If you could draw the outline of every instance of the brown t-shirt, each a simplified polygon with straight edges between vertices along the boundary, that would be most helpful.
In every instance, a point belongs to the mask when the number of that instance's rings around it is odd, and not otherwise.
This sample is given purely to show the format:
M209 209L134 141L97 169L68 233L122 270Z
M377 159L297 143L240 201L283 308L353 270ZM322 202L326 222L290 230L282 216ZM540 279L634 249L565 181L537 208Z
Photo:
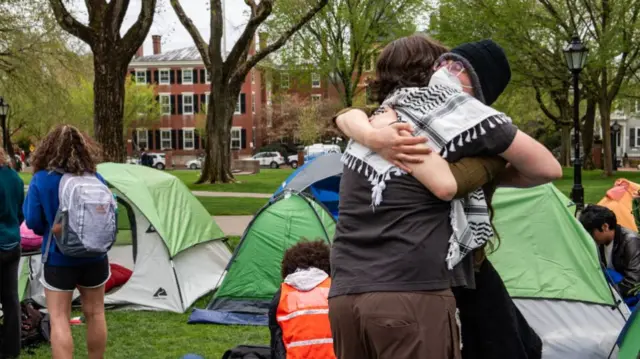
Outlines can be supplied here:
M475 287L472 256L468 256L452 271L447 269L445 259L452 231L449 220L450 212L450 203L438 199L417 180L410 175L394 176L387 180L382 203L374 209L371 205L371 185L366 176L345 166L340 187L339 217L331 253L332 285L329 297L370 292L391 291L416 291L439 290L457 286ZM513 141L517 128L511 124L501 124L492 128L485 124L486 133L454 152L449 153L448 162L455 162L464 157L483 156L495 156L505 151Z

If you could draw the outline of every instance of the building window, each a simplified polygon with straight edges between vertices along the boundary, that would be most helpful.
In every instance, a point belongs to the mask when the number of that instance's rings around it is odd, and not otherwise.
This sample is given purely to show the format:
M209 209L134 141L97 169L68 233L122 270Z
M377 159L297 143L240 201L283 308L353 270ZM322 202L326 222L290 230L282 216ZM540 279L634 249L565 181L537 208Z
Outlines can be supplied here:
M233 127L231 130L231 149L240 149L241 147L241 128L239 127Z
M252 101L251 104L252 114L255 114L256 112L256 105L255 92L252 92L251 101Z
M635 102L635 113L639 113L640 111L640 103L637 99Z
M160 94L159 96L159 100L161 108L161 111L162 115L170 115L171 113L171 107L170 94Z
M182 69L182 84L186 84L185 85L189 84L193 84L193 70L190 68L186 69Z
M172 144L171 131L170 129L162 129L161 132L161 149L163 150L172 148Z
M321 79L320 74L316 73L312 73L311 76L312 84L312 88L320 88L321 86Z
M195 142L194 137L195 139L194 133L194 129L183 129L183 137L184 149L187 150L193 150L195 146Z
M205 75L206 83L209 84L211 83L211 75L209 71L205 68Z
M235 113L233 113L237 115L241 114L241 99L240 101L241 96L239 95L236 106Z
M148 133L147 129L138 129L136 130L137 138L137 144L139 148L143 148L147 149L148 147Z
M206 92L205 95L205 103L200 106L204 106L204 113L206 114L208 110L208 106L210 101L210 92Z
M314 103L320 102L322 99L322 95L320 94L312 94L311 97L311 102Z
M251 83L254 84L255 84L255 77L254 70L251 70Z
M194 105L193 100L194 102L193 94L191 93L183 93L182 95L183 109L183 114L185 114L190 115L194 113Z
M146 70L136 70L135 73L136 73L136 77L135 79L136 83L141 85L147 83L147 74Z
M289 89L290 85L289 73L282 73L281 76L281 88L285 89Z
M170 84L170 70L168 69L161 69L163 70L159 70L159 84L163 85L167 85Z

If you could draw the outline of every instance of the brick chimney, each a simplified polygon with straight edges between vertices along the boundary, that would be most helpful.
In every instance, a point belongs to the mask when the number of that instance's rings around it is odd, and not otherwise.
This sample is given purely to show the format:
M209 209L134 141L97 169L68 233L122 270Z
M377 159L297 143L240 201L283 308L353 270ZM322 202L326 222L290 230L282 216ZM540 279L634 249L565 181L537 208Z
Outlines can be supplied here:
M141 45L136 52L135 57L136 58L138 58L144 56L144 54L143 45Z
M266 48L268 39L268 33L266 32L260 32L259 35L259 50Z
M156 55L161 54L161 35L152 35L153 49L153 54Z

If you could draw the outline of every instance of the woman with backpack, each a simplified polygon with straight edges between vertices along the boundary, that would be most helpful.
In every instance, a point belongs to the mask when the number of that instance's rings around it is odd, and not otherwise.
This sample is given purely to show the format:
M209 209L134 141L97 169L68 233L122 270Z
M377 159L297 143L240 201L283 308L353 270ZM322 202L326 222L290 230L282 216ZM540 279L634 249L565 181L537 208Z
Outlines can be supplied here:
M68 177L94 180L95 193L104 190L98 186L104 185L104 180L97 172L97 164L99 160L99 148L91 139L73 126L61 125L51 131L38 147L33 156L32 164L34 172L23 209L27 226L37 234L43 236L42 252L43 256L43 268L40 280L45 288L46 303L50 315L52 356L55 359L73 358L73 341L70 325L71 306L73 293L76 287L80 293L82 308L86 320L88 357L92 359L103 359L106 346L107 332L104 308L104 286L110 275L109 263L106 254L87 255L79 256L57 243L62 235L67 236L70 230L69 223L74 220L73 211L80 211L86 208L89 212L82 225L94 229L96 228L93 216L100 216L111 209L104 207L88 209L90 202L70 203L74 195L66 196L68 192L84 193L88 191L69 191L68 187L78 187L77 183L67 187ZM60 224L60 213L68 213L68 217ZM61 203L68 207L62 209ZM111 223L103 226L110 227Z
M17 358L20 353L20 306L18 292L18 269L21 251L20 242L20 224L23 219L22 206L24 198L24 184L18 175L9 165L8 159L3 149L0 147L0 302L4 316L4 324L2 328L0 342L0 358Z

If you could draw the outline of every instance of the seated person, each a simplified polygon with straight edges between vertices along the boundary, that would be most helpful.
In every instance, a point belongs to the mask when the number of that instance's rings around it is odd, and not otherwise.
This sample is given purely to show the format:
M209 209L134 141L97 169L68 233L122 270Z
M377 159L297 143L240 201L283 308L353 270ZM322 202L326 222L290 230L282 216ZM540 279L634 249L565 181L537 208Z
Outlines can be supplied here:
M593 238L597 245L600 258L606 269L614 270L622 276L622 280L617 285L620 294L626 299L636 295L635 291L640 284L640 240L636 233L617 224L616 216L613 211L605 207L597 205L590 205L580 214L580 222Z
M271 350L273 359L297 358L316 359L330 359L335 358L332 335L328 315L328 295L331 282L328 273L330 273L330 247L322 240L316 241L302 241L288 249L284 255L281 269L283 280L281 287L274 296L269 309L269 327L271 335Z

